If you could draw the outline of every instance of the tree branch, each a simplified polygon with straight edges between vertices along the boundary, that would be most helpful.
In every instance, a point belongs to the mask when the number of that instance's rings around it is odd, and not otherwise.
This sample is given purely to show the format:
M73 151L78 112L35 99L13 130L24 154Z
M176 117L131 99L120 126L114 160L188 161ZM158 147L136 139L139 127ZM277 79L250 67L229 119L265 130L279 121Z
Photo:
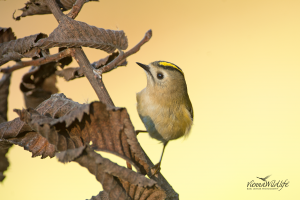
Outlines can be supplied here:
M103 82L102 77L102 76L96 73L95 73L86 56L82 50L81 48L72 48L73 52L72 56L73 56L78 63L80 67L83 71L85 75L94 89L100 101L101 101L107 105L108 107L112 107L114 106L113 102L110 97Z
M71 10L67 15L69 17L73 19L75 19L83 6L85 2L85 0L77 0L73 6Z
M27 66L38 66L51 62L56 62L61 59L66 57L71 56L71 51L70 49L66 49L62 51L56 54L55 54L45 57L40 58L35 60L19 62L12 66L12 67L0 69L0 72L7 73L9 73L19 69L23 68Z
M58 22L60 22L64 16L65 17L66 17L62 12L58 5L57 4L55 0L46 0L47 4L47 5L51 11Z

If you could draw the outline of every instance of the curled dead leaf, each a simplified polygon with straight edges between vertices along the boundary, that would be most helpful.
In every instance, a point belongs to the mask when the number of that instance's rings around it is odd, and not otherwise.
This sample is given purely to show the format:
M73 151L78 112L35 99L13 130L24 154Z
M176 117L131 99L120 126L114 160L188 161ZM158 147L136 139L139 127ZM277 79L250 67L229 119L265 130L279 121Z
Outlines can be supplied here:
M47 5L46 0L31 0L26 3L25 2L25 7L21 8L22 13L20 16L14 17L14 16L12 17L16 20L20 20L22 16L23 17L35 15L47 14L51 14L52 13L50 9L49 9ZM56 0L56 1L63 12L64 11L71 9L76 0ZM89 0L92 1L99 1L97 0ZM87 2L89 2L88 0Z
M57 75L64 78L67 82L68 81L78 78L84 77L84 73L82 69L79 67L72 68L74 67L70 68L67 68L60 71L56 71L56 75Z
M109 53L113 52L117 49L125 50L128 46L128 42L124 32L122 31L115 31L107 29L98 28L87 24L83 22L76 21L68 17L64 16L60 22L58 27L50 34L48 38L42 39L37 42L34 46L44 49L48 49L52 47L81 47L81 46L99 49L105 51Z
M58 61L60 63L59 67L63 69L65 66L69 65L72 61L73 60L71 56L69 56L64 58L63 58ZM64 47L60 47L59 50L59 52L61 52L65 50L66 49L68 48Z
M0 43L2 43L7 42L12 40L16 40L16 35L15 37L14 33L11 28L1 28L0 26Z
M22 38L16 40L12 40L8 42L0 43L0 66L11 60L18 60L24 57L29 58L36 56L40 57L39 56L40 49L36 47L34 47L34 43L38 41L39 39L47 37L47 35L42 33L38 33L40 34L37 34Z
M5 147L7 148L3 148L3 142L0 142L0 182L2 182L3 181L5 177L4 173L7 169L9 165L9 162L6 156L7 152L8 154L9 148L13 145L9 144L7 144L9 145Z
M27 73L23 75L21 85L20 83L20 88L23 93L25 101L25 104L27 108L33 108L37 107L40 103L49 98L50 98L51 94L57 93L58 91L57 87L56 86L56 74L55 76L56 68L56 64L55 62L51 62L37 67L32 67Z
M8 107L7 109L8 103L8 99L9 89L11 77L11 73L7 74L3 74L1 79L0 80L0 116L2 117L3 121L7 121L7 113ZM1 119L0 122L1 123L2 123Z
M45 138L38 133L32 130L29 125L28 125L24 122L19 119L21 118L19 118L14 119L14 120L0 124L0 142L4 141L9 143L18 145L31 152L32 152L32 157L41 156L43 157L41 158L46 158L47 156L52 157L56 156L55 155L55 146L49 143L46 138Z

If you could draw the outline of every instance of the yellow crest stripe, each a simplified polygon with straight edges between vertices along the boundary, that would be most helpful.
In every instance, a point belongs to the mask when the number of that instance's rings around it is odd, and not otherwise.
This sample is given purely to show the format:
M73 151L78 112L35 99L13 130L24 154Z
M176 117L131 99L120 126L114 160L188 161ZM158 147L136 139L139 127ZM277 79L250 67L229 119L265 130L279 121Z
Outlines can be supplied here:
M172 67L176 69L182 73L183 75L183 71L177 66L171 63L163 61L164 62L159 62L159 65Z

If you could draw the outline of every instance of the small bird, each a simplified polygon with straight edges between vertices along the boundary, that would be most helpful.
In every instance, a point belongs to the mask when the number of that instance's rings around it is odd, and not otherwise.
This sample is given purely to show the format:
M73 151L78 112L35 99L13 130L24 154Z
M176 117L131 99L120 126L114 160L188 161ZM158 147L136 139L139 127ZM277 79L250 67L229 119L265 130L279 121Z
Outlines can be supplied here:
M164 146L162 152L159 162L154 167L154 172L152 176L156 174L160 169L161 163L165 148L169 141L177 139L183 136L188 136L193 122L193 108L187 92L187 86L185 80L183 71L176 65L172 63L164 61L156 61L147 65L136 62L137 64L145 70L147 77L147 86L137 94L137 111L150 136L162 142Z
M269 175L264 178L257 177L257 178L262 180L265 181L267 181L265 180L271 176L272 175Z

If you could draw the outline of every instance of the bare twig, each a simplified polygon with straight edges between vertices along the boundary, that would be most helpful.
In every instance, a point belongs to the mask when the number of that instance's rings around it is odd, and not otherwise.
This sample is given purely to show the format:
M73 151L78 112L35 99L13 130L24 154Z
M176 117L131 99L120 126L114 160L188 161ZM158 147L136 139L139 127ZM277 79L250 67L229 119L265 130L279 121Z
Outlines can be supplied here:
M125 53L124 57L126 58L131 55L139 51L142 45L149 41L151 39L152 35L152 31L151 29L147 31L143 39L135 46L131 49Z
M108 64L105 66L99 69L95 70L94 71L99 74L105 73L110 71L117 67L118 64L123 63L126 58L131 55L139 51L142 45L149 41L151 39L152 35L152 31L151 29L147 31L143 39L135 46L131 49L125 53L124 53L121 51L119 51L120 53L117 58L116 58Z
M77 0L73 6L71 10L67 15L69 17L73 19L75 19L80 11L85 2L85 0Z
M95 91L100 101L101 101L107 105L108 107L112 107L114 106L113 102L110 97L103 82L102 77L103 76L94 73L92 66L91 66L89 61L81 48L72 48L73 50L73 56L78 63L87 78Z
M13 66L8 68L0 69L0 72L7 73L9 73L19 69L23 68L27 66L39 66L47 63L56 61L56 62L61 59L66 57L71 56L71 50L69 49L67 49L55 54L45 57L40 58L35 60L19 62L14 65Z

